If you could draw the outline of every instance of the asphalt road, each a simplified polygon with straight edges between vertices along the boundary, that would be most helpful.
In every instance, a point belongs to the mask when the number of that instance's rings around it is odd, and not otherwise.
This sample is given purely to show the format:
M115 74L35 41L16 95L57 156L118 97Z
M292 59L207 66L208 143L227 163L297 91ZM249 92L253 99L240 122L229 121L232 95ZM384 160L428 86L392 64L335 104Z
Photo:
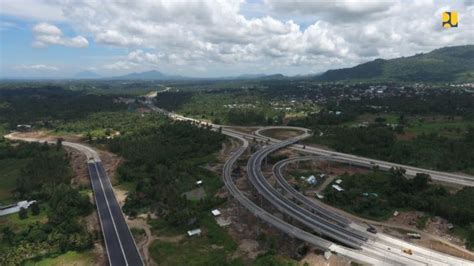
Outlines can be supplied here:
M315 232L352 248L359 249L362 244L369 238L366 233L356 231L351 228L340 225L346 221L345 219L338 221L339 223L329 221L320 215L303 208L285 197L276 190L271 185L264 176L261 170L261 166L264 158L270 153L290 145L308 136L308 133L299 137L268 146L258 151L252 155L248 162L247 167L248 178L258 191L264 197L279 210L300 222Z
M87 164L95 200L100 222L108 257L109 264L113 266L128 265L132 266L139 265L143 265L143 261L137 248L132 235L126 223L125 218L113 192L112 186L97 152L89 146L83 144L63 141L62 144L82 152L88 159ZM24 141L29 142L47 142L54 145L57 141L45 141L40 139L17 137L13 133L5 136L7 139Z
M248 147L248 141L241 137L230 133L227 135L240 140L243 144L238 150L233 153L231 157L226 162L223 168L223 173L222 173L225 185L231 194L239 203L256 216L276 228L289 235L304 241L322 249L326 250L333 246L331 242L303 230L293 225L288 223L264 210L249 199L237 188L233 181L233 168L237 160L244 152Z
M287 159L277 162L273 167L273 172L277 182L280 187L289 195L296 201L302 204L309 209L324 218L328 220L338 224L342 226L347 226L351 223L349 220L335 212L329 210L322 205L319 205L305 196L299 192L292 186L288 183L283 175L282 170L287 164L298 161L313 160L322 160L329 157L317 156L309 156L307 157L299 157Z
M425 173L430 175L431 179L438 181L464 186L474 186L474 176L465 175L465 174L443 172L400 164L378 160L339 152L331 151L306 145L306 146L296 144L290 147L292 148L301 151L314 154L334 157L336 159L341 159L353 164L368 167L372 167L376 165L383 170L388 170L393 167L402 168L406 170L406 175L414 176L418 173ZM286 127L276 126L274 127L265 127L255 131L255 135L245 134L249 137L254 137L275 143L282 142L280 140L265 136L261 132L268 129L279 129L284 128L304 130L307 129L296 127Z
M314 214L305 212L297 205L293 205L275 195L270 188L262 178L261 167L262 161L269 153L289 145L294 149L305 152L333 157L333 160L339 160L357 165L366 166L377 165L381 168L402 167L407 169L407 175L413 175L419 172L429 173L433 179L460 185L474 186L474 177L457 174L445 173L369 159L348 154L337 153L322 149L295 144L291 141L284 141L273 139L263 136L248 134L218 125L210 124L165 111L156 107L151 107L156 111L163 112L173 119L188 121L198 124L204 124L211 125L214 130L221 130L223 134L240 140L245 144L237 150L224 165L223 174L224 181L232 196L236 198L242 205L255 215L271 225L292 236L321 248L349 258L353 261L374 265L474 265L472 262L411 244L411 243L378 233L376 238L370 237L357 249L358 240L348 238L349 246L352 246L351 242L355 240L355 249L345 247L326 240L312 234L312 230L317 229L306 221L314 218ZM268 143L277 143L257 152L249 160L247 167L249 178L260 193L267 195L276 208L283 212L287 212L292 219L297 219L311 229L303 229L288 223L264 210L249 199L233 185L233 166L238 158L248 147L247 139L253 139ZM413 250L413 255L409 255L401 251L406 248ZM359 226L358 230L364 232L365 228ZM342 220L340 226L347 222Z
M106 247L109 263L111 266L128 265L134 266L137 265L143 265L143 263L131 233L126 223L125 218L112 190L112 186L103 166L100 161L91 160L87 163L95 200Z

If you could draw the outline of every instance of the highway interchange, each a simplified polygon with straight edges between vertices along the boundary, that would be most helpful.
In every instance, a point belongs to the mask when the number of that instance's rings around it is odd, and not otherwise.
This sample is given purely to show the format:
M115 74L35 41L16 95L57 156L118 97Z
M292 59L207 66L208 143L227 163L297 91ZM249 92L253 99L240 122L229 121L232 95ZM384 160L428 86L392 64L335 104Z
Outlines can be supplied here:
M377 166L384 171L394 167L399 167L407 170L406 174L428 173L433 180L465 186L474 186L474 177L459 174L445 173L345 154L299 144L295 144L311 134L306 128L270 127L258 129L252 134L245 133L232 128L211 124L165 111L149 104L152 109L166 114L173 119L190 121L196 124L206 124L243 144L234 151L224 165L222 174L225 185L233 197L250 212L270 225L293 237L301 240L323 250L328 250L357 262L375 265L474 265L473 262L417 246L381 233L373 234L366 232L366 226L360 225L321 205L309 200L303 195L291 188L282 175L282 167L292 161L315 159L323 159L367 167ZM76 149L84 153L88 159L88 167L110 265L144 265L113 191L111 183L96 151L85 145L64 141L63 145ZM285 214L293 223L287 221L272 214L251 200L235 186L234 179L240 177L233 170L237 161L249 147L248 139L268 144L250 156L247 165L247 177L256 190L276 209ZM289 148L318 156L293 158L279 162L274 166L273 171L278 184L286 193L280 192L271 185L262 172L262 161L271 153L284 148ZM301 130L304 134L284 141L263 136L262 130L284 128ZM37 139L17 138L8 134L7 138L26 141L38 141ZM413 251L412 255L404 253L401 249L409 249Z
M336 222L332 219L322 218L321 212L316 212L317 206L312 206L313 213L288 200L283 199L283 195L279 195L264 179L261 169L263 159L270 153L283 148L288 147L302 152L326 156L334 160L359 166L372 167L376 165L383 170L387 170L393 167L407 168L406 175L413 175L417 173L429 173L433 180L464 186L474 186L474 177L458 174L444 173L436 171L407 166L341 153L294 143L307 136L309 130L302 128L280 127L269 127L260 129L251 134L238 131L232 128L206 123L198 120L167 112L155 107L154 109L165 113L173 119L189 121L199 124L209 125L215 130L219 130L224 134L243 142L243 146L228 160L224 168L223 175L226 186L234 197L251 212L269 224L296 238L314 245L323 249L328 250L357 262L375 265L474 265L473 262L417 246L405 241L380 233L372 236L365 232L365 227L351 221L348 227L341 225L348 220L342 218ZM248 139L270 144L250 156L247 166L247 173L249 181L254 185L258 192L268 200L275 208L304 225L295 232L295 226L276 217L252 202L233 185L232 168L239 156L243 154L248 144ZM293 139L283 141L262 135L261 130L280 128L299 129L306 133ZM333 243L324 249L327 244L321 236L327 237ZM411 255L402 251L408 249L412 251ZM338 214L331 213L332 218L336 218ZM331 211L327 210L326 215Z
M304 235L292 234L296 238L303 240L308 237L307 233L315 232L336 241L326 249L347 257L355 261L377 265L383 264L390 265L471 265L472 262L416 246L381 233L374 235L368 235L363 226L354 223L346 224L347 219L342 218L337 214L327 209L321 211L322 207L312 203L310 208L313 212L306 209L286 198L270 185L262 173L261 166L264 158L270 153L290 145L307 136L307 132L301 136L269 145L253 154L250 158L247 165L247 174L250 181L261 195L265 197L274 207L302 224L309 229ZM242 148L248 146L248 142L243 137L227 132L226 134L240 140L244 139L244 144L232 157L226 164L223 175L225 180L232 180L230 167L243 152ZM292 197L301 199L302 195L293 191ZM404 253L401 249L409 249L413 251L412 255ZM276 218L265 221L273 225ZM229 188L229 181L225 185Z

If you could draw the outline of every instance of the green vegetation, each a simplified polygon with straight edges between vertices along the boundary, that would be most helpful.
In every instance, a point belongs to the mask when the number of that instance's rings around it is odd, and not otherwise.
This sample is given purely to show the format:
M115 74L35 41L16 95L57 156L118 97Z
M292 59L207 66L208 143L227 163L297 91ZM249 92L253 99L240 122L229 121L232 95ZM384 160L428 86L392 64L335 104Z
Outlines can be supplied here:
M404 170L393 169L391 172L383 172L376 170L368 174L343 175L339 177L343 180L341 185L344 189L344 192L339 192L329 186L325 189L326 201L333 205L366 218L377 220L383 220L389 218L395 210L407 209L423 211L432 216L439 216L445 218L451 222L469 231L468 236L471 234L474 218L474 188L466 187L455 193L451 194L442 186L429 184L429 176L424 174L418 174L412 179L407 179L403 176ZM429 216L425 216L417 222L418 228L423 228Z
M118 132L120 135L131 134L145 128L158 128L165 120L164 116L156 114L140 114L136 112L124 111L117 111L115 112L101 112L93 113L83 118L65 123L56 127L54 133L58 135L61 135L69 133L77 133L81 134L90 140L95 139L103 139L107 137L115 137Z
M6 254L0 258L0 264L5 265L18 264L28 259L39 258L61 254L70 250L84 250L91 247L93 238L80 221L81 217L90 213L92 207L87 196L81 195L78 190L70 187L70 180L72 173L69 163L68 156L59 143L54 146L37 143L21 143L14 145L8 142L0 142L0 162L7 158L14 166L20 166L19 171L9 178L15 180L15 186L9 191L13 192L7 200L12 201L31 199L37 200L40 204L24 210L17 214L12 214L0 218L0 253ZM8 167L5 172L0 169L2 176L13 173Z
M305 102L286 103L277 95L265 90L249 89L237 90L227 90L191 92L187 91L183 92L172 92L160 93L154 101L158 106L167 110L178 112L186 116L202 119L206 119L217 124L244 125L279 125L283 123L283 119L287 116L296 116L301 115L310 110L314 110L318 108L316 105Z
M155 261L160 265L234 265L238 261L233 261L230 257L237 247L236 243L230 237L225 230L219 227L207 211L202 219L199 226L203 232L201 236L186 238L177 243L170 243L156 240L150 248L150 252Z
M20 219L18 214L14 213L9 215L0 217L0 228L4 228L9 227L12 231L17 232L24 231L30 227L38 223L43 224L49 220L47 218L48 208L47 204L40 204L40 214L35 216L29 214L27 219Z
M71 121L77 119L83 118L90 114L98 112L125 110L126 105L113 102L115 97L104 95L97 95L91 94L81 91L76 91L66 90L56 86L42 86L40 87L28 87L12 89L4 89L0 90L0 124L7 124L9 128L14 128L19 124L30 124L39 128L52 128L60 124L65 121Z
M323 81L346 80L366 80L389 81L395 81L440 82L438 81L450 82L454 81L461 82L472 82L474 79L474 45L466 45L464 46L446 47L435 50L426 54L419 54L409 57L405 57L388 60L379 59L350 68L334 70L329 70L316 79Z
M9 203L13 200L12 195L13 190L16 188L16 180L20 178L21 174L21 169L24 168L27 163L28 159L10 158L5 158L0 159L0 203L5 204L5 205ZM4 149L5 148L0 148L0 151Z
M207 128L200 128L184 122L174 122L165 124L156 129L144 129L132 134L122 136L108 141L108 146L112 152L119 154L125 158L126 162L118 168L118 173L121 181L130 182L136 182L136 188L129 193L123 210L132 215L145 210L157 211L166 221L173 225L185 224L202 209L208 209L217 202L212 196L221 184L220 179L198 166L210 160L213 153L219 150L224 139L223 135L211 131ZM197 202L188 201L181 195L187 191L193 189L197 180L203 180L206 188L211 196Z
M468 173L473 173L474 167L474 128L469 128L467 132L460 133L460 138L447 138L434 133L427 135L423 133L411 140L396 139L396 130L385 126L374 125L367 127L327 127L324 131L324 135L315 134L309 141L310 142L326 145L339 151L404 164L447 171L464 171Z
M92 265L96 264L94 257L96 255L89 251L78 252L74 251L69 251L65 253L55 257L48 258L44 258L40 260L34 260L26 261L24 265L27 266L53 266L74 265Z

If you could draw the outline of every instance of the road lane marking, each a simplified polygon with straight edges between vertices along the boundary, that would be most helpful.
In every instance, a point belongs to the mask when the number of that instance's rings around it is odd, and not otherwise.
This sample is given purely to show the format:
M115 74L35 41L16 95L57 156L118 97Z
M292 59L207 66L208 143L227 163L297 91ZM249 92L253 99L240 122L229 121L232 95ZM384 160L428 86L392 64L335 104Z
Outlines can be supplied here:
M121 240L116 227L115 221L113 217L107 197L105 193L104 187L100 177L100 174L97 167L97 163L98 162L94 163L95 168L98 175L98 177L105 199L108 211L109 211L113 225L115 231L117 236L122 253L125 261L126 265L129 265L123 248ZM111 261L110 264L112 264Z

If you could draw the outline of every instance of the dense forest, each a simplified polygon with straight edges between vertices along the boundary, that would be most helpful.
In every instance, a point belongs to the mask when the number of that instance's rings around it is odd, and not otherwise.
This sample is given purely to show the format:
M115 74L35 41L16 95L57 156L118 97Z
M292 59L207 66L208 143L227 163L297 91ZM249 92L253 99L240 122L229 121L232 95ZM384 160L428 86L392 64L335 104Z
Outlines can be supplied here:
M177 226L185 224L197 214L201 208L210 208L214 199L212 196L198 202L192 202L183 197L184 192L195 187L195 182L199 179L204 179L211 174L199 166L213 158L212 154L220 149L224 136L207 128L199 128L186 122L169 122L156 129L146 129L108 141L108 145L111 151L124 157L127 161L119 167L118 172L121 181L136 183L135 190L129 194L123 209L127 213L133 215L146 210L150 210L162 216L171 225ZM220 179L212 175L204 182L216 182L220 185Z
M72 175L72 170L69 164L69 159L60 142L53 146L39 143L21 143L14 145L2 140L0 147L0 160L8 159L10 163L27 160L21 169L21 175L16 181L15 187L12 191L12 197L17 200L33 199L38 202L27 210L23 209L18 215L20 220L28 219L28 217L43 216L47 219L43 222L26 223L27 226L20 226L16 223L8 223L0 222L0 254L0 265L16 265L28 259L38 259L63 253L70 250L84 250L92 247L94 235L90 233L80 221L81 217L90 213L92 209L88 196L80 194L79 190L71 187L70 182Z
M37 87L30 87L11 89L0 89L0 124L4 123L8 124L8 127L13 128L18 124L31 124L40 127L52 128L63 121L68 121L83 118L90 114L103 111L111 111L126 110L126 105L120 104L114 102L114 97L107 95L102 95L90 94L84 91L74 91L68 90L55 86L41 86Z
M436 134L422 134L411 140L396 140L396 131L388 127L375 125L367 127L330 127L323 129L324 135L320 136L316 134L310 141L326 145L339 151L398 163L442 170L447 171L465 171L472 174L474 168L474 137L474 128L469 128L462 138L456 139L440 136Z

